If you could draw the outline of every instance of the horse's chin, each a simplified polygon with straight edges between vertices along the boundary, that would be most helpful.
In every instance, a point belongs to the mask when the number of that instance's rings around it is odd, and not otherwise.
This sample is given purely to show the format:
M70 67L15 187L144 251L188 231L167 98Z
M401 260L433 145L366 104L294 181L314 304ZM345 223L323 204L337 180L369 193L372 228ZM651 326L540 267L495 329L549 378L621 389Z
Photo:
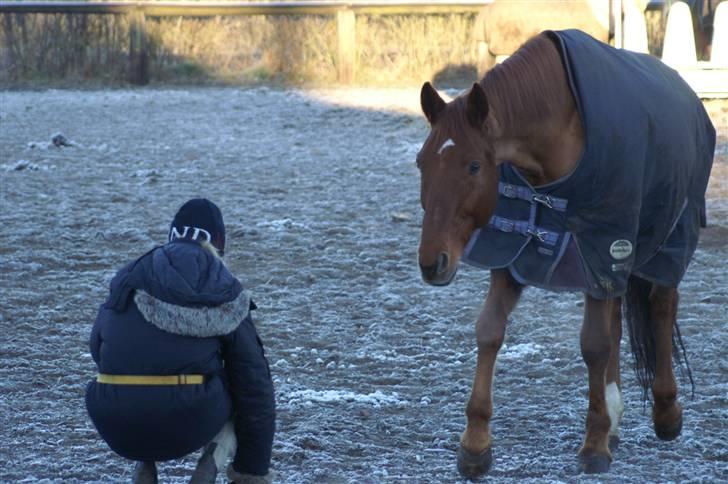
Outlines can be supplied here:
M423 275L423 279L427 284L438 287L448 286L454 279L457 273L457 264L453 269L445 273L441 276L436 276L438 277L428 280Z

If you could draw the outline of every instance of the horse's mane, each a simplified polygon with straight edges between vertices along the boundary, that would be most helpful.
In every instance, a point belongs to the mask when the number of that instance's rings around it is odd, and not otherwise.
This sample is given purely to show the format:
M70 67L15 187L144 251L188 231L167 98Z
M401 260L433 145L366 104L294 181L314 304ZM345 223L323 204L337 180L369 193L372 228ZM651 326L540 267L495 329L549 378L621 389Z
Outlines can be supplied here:
M489 70L480 82L501 126L509 132L517 131L526 120L530 123L541 121L559 112L563 112L564 103L572 102L561 56L548 32L543 32L528 41L502 63Z

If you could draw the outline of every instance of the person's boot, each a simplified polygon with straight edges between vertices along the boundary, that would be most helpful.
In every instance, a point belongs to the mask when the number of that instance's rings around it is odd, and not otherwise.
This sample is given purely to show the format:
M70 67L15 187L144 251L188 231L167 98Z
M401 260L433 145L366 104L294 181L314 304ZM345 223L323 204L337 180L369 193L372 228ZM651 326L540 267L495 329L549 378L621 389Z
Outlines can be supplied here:
M214 452L217 446L217 443L211 443L205 447L205 449L199 460L190 480L190 484L214 484L215 482L218 470L214 457Z
M137 462L132 475L132 484L158 484L156 463L152 461L147 461L145 462Z

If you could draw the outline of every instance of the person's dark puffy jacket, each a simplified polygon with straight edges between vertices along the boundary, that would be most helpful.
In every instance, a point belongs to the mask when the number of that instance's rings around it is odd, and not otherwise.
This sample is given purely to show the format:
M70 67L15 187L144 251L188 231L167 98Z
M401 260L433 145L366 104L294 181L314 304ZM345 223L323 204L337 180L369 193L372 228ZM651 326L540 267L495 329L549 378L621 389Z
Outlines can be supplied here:
M85 393L88 413L103 439L121 456L140 461L163 461L182 457L206 445L230 418L234 417L238 445L233 467L237 472L255 475L266 475L269 469L275 422L275 408L273 387L262 344L251 319L250 310L255 308L249 296L221 260L193 240L180 239L150 251L118 272L111 282L110 296L100 309L91 334L91 352L100 373L116 375L164 375L205 374L205 383L198 385L118 385L90 382Z

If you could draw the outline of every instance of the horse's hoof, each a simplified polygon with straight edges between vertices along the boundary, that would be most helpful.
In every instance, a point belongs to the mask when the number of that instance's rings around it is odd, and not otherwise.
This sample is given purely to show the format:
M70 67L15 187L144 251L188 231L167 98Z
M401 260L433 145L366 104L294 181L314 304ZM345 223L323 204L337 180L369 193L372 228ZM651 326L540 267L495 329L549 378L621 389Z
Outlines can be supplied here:
M676 439L680 435L682 427L682 415L680 415L677 421L670 425L659 425L655 424L654 427L655 433L658 438L662 440L669 441Z
M612 452L613 452L618 448L620 440L618 435L611 435L609 436L608 447L611 453Z
M588 474L607 473L610 466L610 458L606 455L594 454L596 455L584 456L579 456L579 462L580 472Z
M488 448L479 454L475 454L471 453L460 446L458 453L457 463L459 472L464 478L471 479L477 478L485 474L490 470L492 463L492 448Z

